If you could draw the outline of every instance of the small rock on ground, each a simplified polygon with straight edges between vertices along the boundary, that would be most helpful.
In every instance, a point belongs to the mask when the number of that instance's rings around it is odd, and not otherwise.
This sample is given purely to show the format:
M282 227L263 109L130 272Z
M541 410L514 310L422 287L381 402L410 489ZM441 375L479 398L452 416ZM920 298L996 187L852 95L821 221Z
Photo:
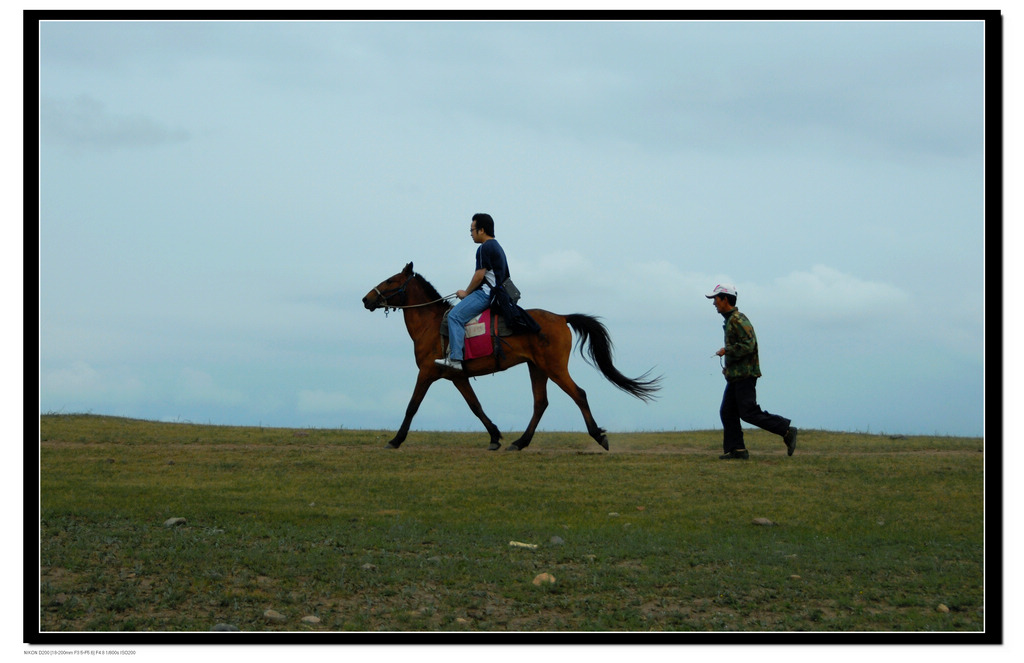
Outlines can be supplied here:
M551 584L555 583L555 577L548 573L540 573L533 579L532 583L537 586L540 586L544 584Z

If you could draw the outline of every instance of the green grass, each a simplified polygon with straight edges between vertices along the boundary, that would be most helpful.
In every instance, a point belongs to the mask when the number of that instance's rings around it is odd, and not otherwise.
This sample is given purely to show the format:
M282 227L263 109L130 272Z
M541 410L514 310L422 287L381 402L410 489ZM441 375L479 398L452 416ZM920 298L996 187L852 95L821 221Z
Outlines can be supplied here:
M788 458L779 437L749 431L750 461L719 461L720 431L610 435L611 452L605 452L583 433L541 433L523 453L487 452L484 433L413 433L398 452L382 448L390 435L382 431L294 430L169 424L95 416L45 415L40 427L40 618L42 631L206 631L222 621L250 631L981 631L985 628L983 572L983 441L979 438L914 437L896 440L888 437L803 430L796 455ZM556 576L554 585L533 586L532 579L542 571ZM283 623L264 619L267 608L286 615ZM509 547L512 540L538 544L535 550ZM184 526L164 527L171 517L187 518ZM755 526L754 518L769 518L775 526ZM309 614L321 619L316 625L300 621Z

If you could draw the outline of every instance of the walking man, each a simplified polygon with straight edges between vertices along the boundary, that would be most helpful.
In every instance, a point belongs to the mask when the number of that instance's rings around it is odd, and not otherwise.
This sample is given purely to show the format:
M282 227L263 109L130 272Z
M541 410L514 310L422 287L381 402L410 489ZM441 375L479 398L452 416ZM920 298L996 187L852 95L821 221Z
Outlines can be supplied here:
M456 370L462 370L466 324L489 307L494 300L495 291L510 276L505 253L494 237L494 222L490 214L478 213L471 218L471 236L474 242L481 245L476 251L476 268L466 289L457 291L457 296L461 301L452 308L448 315L449 347L449 356L434 361L438 364Z
M749 459L749 453L744 444L741 420L781 436L787 448L787 455L792 456L796 447L798 429L792 427L789 419L763 411L757 403L756 392L756 380L761 376L756 335L749 319L736 308L737 292L732 285L717 285L707 298L712 299L717 311L724 317L725 345L715 355L724 358L724 374L727 381L720 411L724 432L723 446L724 452L720 459Z

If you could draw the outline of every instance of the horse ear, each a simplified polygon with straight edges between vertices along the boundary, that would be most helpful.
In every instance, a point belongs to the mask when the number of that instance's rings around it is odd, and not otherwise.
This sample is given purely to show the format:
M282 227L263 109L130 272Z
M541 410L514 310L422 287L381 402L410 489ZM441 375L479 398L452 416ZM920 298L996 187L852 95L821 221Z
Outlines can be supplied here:
M406 276L411 276L413 273L413 262L409 262L405 267L402 273Z

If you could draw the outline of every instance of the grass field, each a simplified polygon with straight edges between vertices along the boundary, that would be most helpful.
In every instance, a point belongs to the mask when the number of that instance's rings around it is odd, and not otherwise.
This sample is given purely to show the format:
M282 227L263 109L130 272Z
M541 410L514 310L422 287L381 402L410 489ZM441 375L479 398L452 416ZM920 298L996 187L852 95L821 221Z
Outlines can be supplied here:
M984 630L984 452L981 438L909 437L802 431L796 455L787 458L781 439L759 431L747 433L749 461L719 461L720 431L612 434L608 453L582 433L541 433L523 453L488 452L484 433L413 433L398 452L382 448L390 435L382 431L244 428L149 422L96 416L48 415L41 417L39 618L41 631L208 631L223 623L243 631L828 631L980 632ZM542 572L554 576L554 583L533 584Z

